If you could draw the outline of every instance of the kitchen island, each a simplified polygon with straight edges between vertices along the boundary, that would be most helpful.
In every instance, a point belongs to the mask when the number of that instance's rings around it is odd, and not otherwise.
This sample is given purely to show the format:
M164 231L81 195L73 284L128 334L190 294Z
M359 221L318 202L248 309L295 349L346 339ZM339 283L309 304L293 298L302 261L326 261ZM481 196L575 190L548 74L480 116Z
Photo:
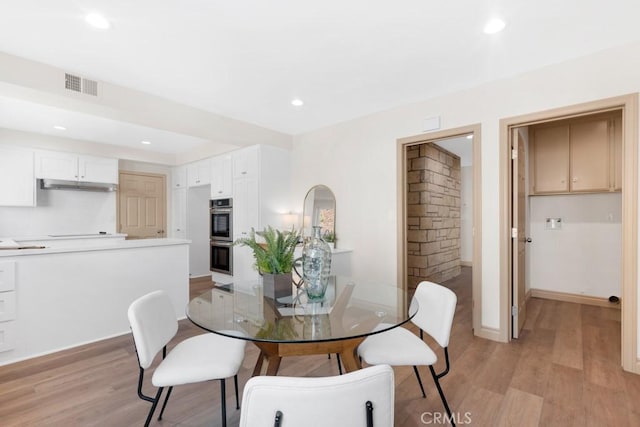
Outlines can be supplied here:
M130 303L140 296L152 291L162 289L169 294L178 318L184 318L189 294L189 241L180 239L158 239L128 240L111 238L71 243L58 244L54 241L41 249L0 250L0 365L6 364L123 334L130 332L126 311Z

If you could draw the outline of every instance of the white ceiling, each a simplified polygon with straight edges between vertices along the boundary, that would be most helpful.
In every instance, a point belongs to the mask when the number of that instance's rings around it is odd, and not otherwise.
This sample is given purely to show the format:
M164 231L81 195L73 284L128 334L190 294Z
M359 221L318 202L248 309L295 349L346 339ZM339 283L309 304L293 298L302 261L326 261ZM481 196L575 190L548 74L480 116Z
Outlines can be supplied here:
M457 137L440 140L435 142L440 147L460 157L461 167L473 166L473 148L472 139L468 139L465 135L460 137Z
M429 1L421 0L326 0L313 2L296 0L126 0L0 0L0 51L48 64L91 78L147 92L205 110L290 134L297 134L400 105L415 102L620 45L640 40L639 14L640 4L637 0L486 0ZM84 24L85 13L98 10L113 23L110 30L95 30ZM496 15L508 22L505 31L490 36L482 33L485 22ZM305 101L304 107L294 107L289 103L295 96ZM99 140L100 131L90 137ZM130 130L118 129L126 135Z
M204 139L153 128L146 127L93 115L76 112L27 101L0 96L0 127L61 137L76 139L121 146L167 154L173 154L194 149L208 142ZM140 143L144 140L152 141L152 145L144 145ZM58 130L53 126L64 126L66 130Z

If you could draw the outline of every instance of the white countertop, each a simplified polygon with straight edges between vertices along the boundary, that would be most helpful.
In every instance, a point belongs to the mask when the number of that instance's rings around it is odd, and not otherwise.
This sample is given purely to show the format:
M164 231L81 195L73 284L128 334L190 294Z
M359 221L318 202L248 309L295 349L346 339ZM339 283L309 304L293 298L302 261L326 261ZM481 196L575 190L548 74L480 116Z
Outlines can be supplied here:
M176 245L189 244L191 240L180 239L158 238L152 239L122 240L114 240L96 241L86 244L79 244L76 246L70 246L66 245L61 247L49 246L39 249L10 249L0 250L0 257L26 256L31 255L41 255L61 253L96 251L115 250L150 247L154 247ZM19 242L26 242L24 239Z
M80 234L58 234L35 236L26 236L0 237L0 241L5 240L12 240L18 242L50 241L63 240L73 240L92 239L115 238L126 238L128 234L112 233L101 234L99 233L88 233L84 234L78 233Z

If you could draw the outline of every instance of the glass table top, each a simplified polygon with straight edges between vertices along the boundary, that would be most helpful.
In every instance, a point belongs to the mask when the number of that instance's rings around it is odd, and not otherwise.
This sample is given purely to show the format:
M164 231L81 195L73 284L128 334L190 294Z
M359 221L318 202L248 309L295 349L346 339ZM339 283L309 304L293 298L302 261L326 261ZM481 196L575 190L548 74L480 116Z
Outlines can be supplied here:
M323 302L308 302L304 290L292 286L291 295L273 299L265 296L261 280L240 282L214 288L192 299L187 306L186 316L195 324L206 330L220 334L255 341L280 343L285 342L297 343L331 341L360 337L394 328L408 321L417 311L417 303L409 309L403 309L406 299L406 292L394 286L361 283L345 277L332 277Z

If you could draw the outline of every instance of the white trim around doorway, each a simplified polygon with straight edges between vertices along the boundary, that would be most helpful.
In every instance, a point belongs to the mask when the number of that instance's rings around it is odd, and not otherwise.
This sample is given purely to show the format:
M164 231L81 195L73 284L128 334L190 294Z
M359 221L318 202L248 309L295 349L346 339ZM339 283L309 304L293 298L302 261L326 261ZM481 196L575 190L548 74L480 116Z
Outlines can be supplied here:
M397 282L403 290L407 290L406 272L407 272L406 229L407 218L406 213L406 197L407 193L406 170L406 148L415 145L435 142L444 139L473 134L473 222L472 293L472 308L473 316L472 325L475 336L497 340L496 332L487 328L483 328L481 324L481 269L482 263L481 250L482 246L481 231L482 226L481 207L482 202L481 191L482 187L481 160L481 124L476 124L467 126L397 139L397 236ZM402 310L407 310L407 304L405 300Z
M621 338L622 350L622 366L624 370L640 374L640 362L638 358L638 289L638 276L637 272L638 252L638 94L630 94L617 97L508 118L500 119L500 167L499 172L500 200L500 316L499 341L508 342L512 337L510 312L512 285L510 270L510 249L511 241L510 218L510 166L511 156L509 140L512 128L609 111L622 110L624 134L623 142L622 179L622 330Z

